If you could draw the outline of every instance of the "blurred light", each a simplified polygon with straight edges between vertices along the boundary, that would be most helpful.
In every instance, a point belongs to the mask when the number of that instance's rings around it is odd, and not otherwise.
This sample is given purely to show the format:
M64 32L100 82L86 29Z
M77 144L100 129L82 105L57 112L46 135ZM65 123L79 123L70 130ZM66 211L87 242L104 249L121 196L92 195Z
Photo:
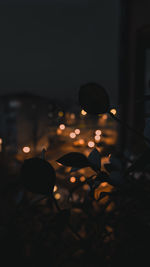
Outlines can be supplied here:
M58 188L55 184L53 191L54 192L56 192Z
M118 114L117 113L116 109L111 109L110 112L111 113L114 115Z
M105 114L101 117L105 120L107 120L108 117L107 114Z
M71 167L66 167L65 170L66 173L69 173L71 171Z
M102 131L100 130L96 130L95 133L96 135L100 136L102 133Z
M79 139L78 141L80 145L84 145L85 143L84 139Z
M49 112L48 115L49 118L52 118L53 117L53 113L51 112Z
M3 142L2 138L1 137L0 140L0 146Z
M23 147L23 149L22 149L24 153L29 153L30 151L30 147L26 146L28 147Z
M61 111L59 111L58 114L59 117L63 117L64 115L65 114Z
M71 183L75 183L76 181L76 179L73 175L71 178L70 176L70 181Z
M71 119L75 119L75 114L73 113L71 113L70 116Z
M63 124L62 124L58 127L62 130L66 129L65 128L65 125Z
M104 182L100 184L102 187L105 187L109 184L106 182Z
M80 134L80 129L75 129L75 134L78 135Z
M74 139L76 136L77 135L73 132L70 133L70 138Z
M59 200L61 197L60 193L56 193L54 197L55 197L56 200Z
M13 100L9 102L9 106L12 108L17 108L21 106L21 102L20 102L17 100Z
M57 163L59 166L63 166L63 164L59 163L58 161Z
M100 141L101 138L100 135L96 135L95 138L96 143L97 142Z
M90 186L88 184L84 184L83 187L84 190L86 191L90 190Z
M61 135L62 131L62 130L58 128L57 131L57 135Z
M88 143L88 147L93 148L95 145L96 144L92 141L89 141Z
M81 111L81 115L85 116L87 113L86 111L82 110Z
M87 179L83 176L81 176L80 179L81 182L83 182Z

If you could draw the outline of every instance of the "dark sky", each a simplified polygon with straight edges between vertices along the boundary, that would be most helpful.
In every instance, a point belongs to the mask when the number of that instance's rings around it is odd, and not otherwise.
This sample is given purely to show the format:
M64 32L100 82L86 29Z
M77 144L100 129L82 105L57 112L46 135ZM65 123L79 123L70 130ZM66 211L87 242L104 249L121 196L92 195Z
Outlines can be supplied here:
M35 93L62 98L70 97L76 99L79 86L83 83L88 82L97 82L107 87L110 95L115 103L117 94L118 62L118 26L119 8L117 4L118 0L52 0L39 0L35 1L31 0L21 1L11 4L6 0L4 6L1 0L0 9L0 87L1 93L27 90Z

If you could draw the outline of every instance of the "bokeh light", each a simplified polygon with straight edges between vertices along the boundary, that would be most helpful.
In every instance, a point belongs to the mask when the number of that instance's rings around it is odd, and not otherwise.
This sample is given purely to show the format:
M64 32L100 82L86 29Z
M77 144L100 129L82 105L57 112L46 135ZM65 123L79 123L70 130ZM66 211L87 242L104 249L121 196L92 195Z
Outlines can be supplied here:
M70 116L71 119L75 119L75 117L76 117L74 113L71 113Z
M29 148L31 147L26 146L24 147L22 148L24 149L22 149L24 153L29 153L31 149Z
M83 188L85 191L89 191L90 190L90 186L88 184L84 184L83 187Z
M62 130L66 129L65 128L65 125L64 124L60 124L59 128Z
M89 141L88 143L88 147L93 148L95 145L96 144L92 141Z
M80 129L75 129L75 134L78 135L80 134Z
M74 139L76 136L77 135L73 132L70 133L70 138Z
M102 133L102 131L100 130L96 130L95 133L96 135L100 136Z
M98 142L99 142L101 138L100 135L96 135L95 137L95 141Z
M83 176L81 176L80 179L81 182L83 182L87 179Z
M61 194L60 193L56 193L54 197L55 197L56 200L59 200L61 198Z
M81 115L85 116L87 113L86 111L82 110L81 111Z
M62 134L62 130L58 128L57 131L57 135L61 135Z
M59 111L58 114L59 117L63 117L64 115L63 111Z
M71 183L75 183L76 181L76 179L73 175L71 178L70 176L70 181Z
M117 113L116 108L115 110L114 108L110 110L110 114L111 113L114 115L118 114Z
M53 191L54 192L56 192L58 188L55 184Z

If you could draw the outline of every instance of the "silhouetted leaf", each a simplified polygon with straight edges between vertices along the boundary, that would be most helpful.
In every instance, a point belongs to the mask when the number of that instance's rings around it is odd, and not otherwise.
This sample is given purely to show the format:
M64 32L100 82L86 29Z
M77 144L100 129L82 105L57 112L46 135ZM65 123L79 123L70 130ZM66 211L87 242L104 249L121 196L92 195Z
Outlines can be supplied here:
M101 167L101 155L97 149L95 149L97 148L93 149L91 153L89 154L88 159L92 165L94 170L96 171L100 171Z
M106 172L101 171L96 177L95 180L100 180L102 182L107 180L109 176Z
M108 112L109 106L109 98L107 93L105 89L101 86L95 83L90 83L83 85L80 87L79 94L79 103L82 109L83 109L90 114L100 114Z
M53 191L53 188L56 180L56 176L54 168L52 167L50 163L42 159L38 158L31 158L26 160L25 160L21 169L21 179L22 183L25 187L25 188L34 193L43 194L47 194Z
M110 192L101 192L99 197L97 201L98 201L105 197L110 195Z
M105 169L109 172L109 173L113 171L117 171L117 169L114 165L113 167L113 164L108 163L104 164Z
M74 168L78 168L91 167L91 164L87 157L83 154L78 152L72 152L70 153L69 153L63 156L56 161L59 163L60 163L65 166L69 166Z

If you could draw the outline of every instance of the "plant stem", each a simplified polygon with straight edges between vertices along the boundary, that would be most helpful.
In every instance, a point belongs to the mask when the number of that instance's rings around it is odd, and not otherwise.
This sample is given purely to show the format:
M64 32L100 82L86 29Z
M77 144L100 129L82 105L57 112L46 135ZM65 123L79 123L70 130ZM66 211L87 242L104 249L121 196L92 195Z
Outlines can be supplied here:
M119 123L123 125L125 127L131 131L135 134L139 136L139 137L143 139L150 144L150 139L146 137L140 132L136 130L126 123L122 121L120 120L122 119L120 119L115 116L110 112L109 111L109 115L115 120Z

